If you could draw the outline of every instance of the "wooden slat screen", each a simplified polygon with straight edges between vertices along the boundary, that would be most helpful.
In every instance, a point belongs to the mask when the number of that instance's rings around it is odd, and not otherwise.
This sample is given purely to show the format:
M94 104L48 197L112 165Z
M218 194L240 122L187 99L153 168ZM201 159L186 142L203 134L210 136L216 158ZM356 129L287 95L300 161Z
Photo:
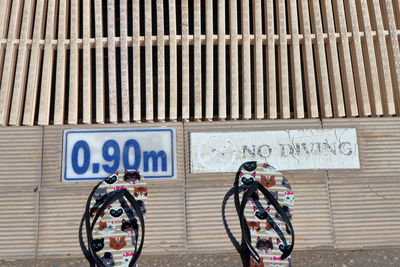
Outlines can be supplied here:
M2 0L0 6L0 125L30 125L107 123L153 121L283 119L399 116L400 112L400 53L399 49L400 9L398 1L388 0L242 0L180 0L128 0L86 1Z

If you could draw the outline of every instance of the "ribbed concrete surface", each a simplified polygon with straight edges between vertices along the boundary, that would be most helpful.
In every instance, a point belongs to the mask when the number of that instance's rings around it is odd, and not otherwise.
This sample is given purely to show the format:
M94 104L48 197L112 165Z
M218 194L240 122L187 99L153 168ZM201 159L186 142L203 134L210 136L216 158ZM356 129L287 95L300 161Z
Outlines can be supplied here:
M36 253L37 238L38 200L39 193L37 189L40 183L41 169L42 141L42 127L27 127L23 128L9 127L0 129L0 258L11 258L16 257L21 258L34 257Z
M0 258L17 258L34 257L36 245L37 221L37 210L36 193L32 191L10 191L6 192L2 190L0 194Z
M400 166L400 118L362 119L298 120L215 122L160 124L79 125L80 128L113 127L113 128L170 126L177 128L177 146L178 178L173 181L148 181L149 189L148 213L146 217L147 230L144 256L156 253L164 255L179 255L183 253L231 253L233 249L223 227L220 213L223 196L233 183L233 173L211 174L191 174L188 168L189 152L189 132L194 131L214 131L271 130L317 128L357 127L361 166L360 170L335 170L297 171L285 172L296 194L294 221L297 238L295 252L300 253L312 249L351 249L400 247L400 211L400 184L399 180ZM61 162L62 130L72 126L47 126L43 127L6 127L0 129L0 209L0 258L67 257L81 257L77 240L78 226L86 198L94 183L62 184L60 180ZM238 234L238 223L233 206L230 201L227 211L228 222L234 233ZM18 245L23 251L14 248Z
M8 189L25 187L33 190L38 184L41 175L42 141L42 127L26 127L22 128L18 127L4 127L0 129L0 179L1 189Z
M398 222L400 218L400 183L399 179L400 173L400 119L396 118L389 119L383 118L377 119L368 118L364 119L344 120L335 119L322 121L324 128L353 127L357 130L361 170L328 170L329 187L336 244L336 248L360 248L385 247L389 245L400 246L400 226Z

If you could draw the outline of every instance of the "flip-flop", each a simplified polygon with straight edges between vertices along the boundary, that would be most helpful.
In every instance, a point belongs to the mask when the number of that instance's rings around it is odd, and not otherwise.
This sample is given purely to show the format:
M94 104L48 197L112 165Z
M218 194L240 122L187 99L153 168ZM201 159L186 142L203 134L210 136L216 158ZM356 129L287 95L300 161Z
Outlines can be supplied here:
M137 170L126 170L117 172L109 176L102 182L95 186L88 198L85 212L81 221L79 233L79 239L82 251L89 262L91 266L135 266L142 249L143 245L145 229L144 220L145 207L147 199L147 189L142 177ZM85 244L82 233L83 223L86 226L87 246ZM139 227L141 230L139 234Z
M241 254L244 266L291 266L290 254L294 245L294 231L290 219L291 219L294 206L294 196L289 183L285 177L278 171L271 166L265 163L261 164L254 162L246 162L240 166L235 178L234 187L227 194L224 199L222 212L225 227L235 247ZM235 240L226 223L225 216L225 208L226 202L233 193L235 205L241 226L242 234L242 243L240 244Z

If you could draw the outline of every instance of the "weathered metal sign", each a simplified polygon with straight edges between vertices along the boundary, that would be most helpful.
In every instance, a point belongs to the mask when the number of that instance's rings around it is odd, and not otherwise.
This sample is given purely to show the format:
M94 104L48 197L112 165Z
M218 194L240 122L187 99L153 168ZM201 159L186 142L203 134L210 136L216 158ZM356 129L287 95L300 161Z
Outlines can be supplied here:
M196 173L219 172L235 172L243 161L254 160L267 162L279 170L329 169L356 169L360 168L356 129L350 128L341 128L339 129L319 129L272 131L242 132L218 132L198 133L194 132L190 134L191 173Z
M156 128L152 129L107 129L85 130L65 130L63 142L62 181L67 182L75 182L99 180L103 179L110 174L122 169L129 169L140 170L143 174L145 178L176 178L176 138L175 129L171 128Z

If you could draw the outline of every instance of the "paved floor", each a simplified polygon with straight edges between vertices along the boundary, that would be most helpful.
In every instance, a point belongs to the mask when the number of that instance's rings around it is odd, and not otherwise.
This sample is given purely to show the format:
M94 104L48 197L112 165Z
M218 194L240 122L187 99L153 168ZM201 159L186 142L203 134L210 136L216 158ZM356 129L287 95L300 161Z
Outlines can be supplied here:
M293 253L293 266L310 267L317 266L330 267L328 266L348 267L352 266L359 267L373 267L400 266L400 247L393 249L376 249L356 251L298 251ZM140 267L148 267L152 266L163 267L176 266L183 267L181 266L222 267L241 267L240 259L236 253L229 253L225 254L193 254L171 255L160 255L156 256L144 255L140 257ZM0 267L23 267L32 266L55 267L80 266L84 267L88 266L85 259L67 258L58 259L18 260L14 261L0 260Z

